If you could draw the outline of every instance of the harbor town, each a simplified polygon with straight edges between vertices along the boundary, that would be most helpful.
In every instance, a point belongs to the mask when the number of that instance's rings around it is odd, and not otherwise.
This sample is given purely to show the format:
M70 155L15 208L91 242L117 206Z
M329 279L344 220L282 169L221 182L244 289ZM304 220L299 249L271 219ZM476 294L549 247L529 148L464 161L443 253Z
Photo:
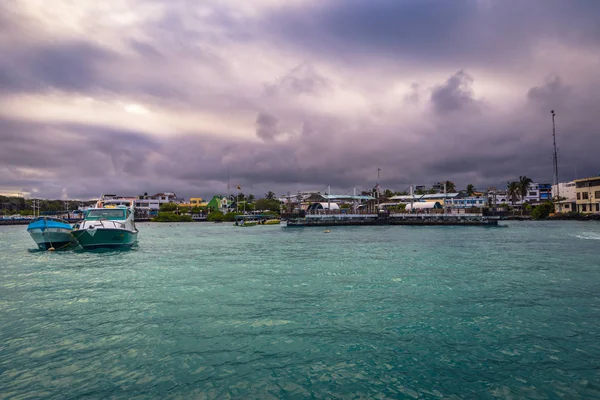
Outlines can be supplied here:
M125 205L131 203L135 208L135 218L139 221L174 222L199 221L233 221L236 216L275 218L288 221L288 225L322 225L427 224L477 223L483 221L493 224L500 219L525 219L570 218L593 219L600 215L600 175L557 184L539 183L525 176L507 184L505 188L490 187L480 191L472 185L458 189L452 181L438 182L431 185L411 185L404 190L382 189L378 183L370 190L351 189L344 193L333 193L330 188L320 191L305 191L278 195L270 191L259 198L252 194L244 194L240 187L236 193L214 195L210 199L199 197L182 198L171 192L137 195L103 194L104 205ZM96 200L45 200L20 197L0 197L1 224L26 223L35 216L50 215L69 220L80 220Z

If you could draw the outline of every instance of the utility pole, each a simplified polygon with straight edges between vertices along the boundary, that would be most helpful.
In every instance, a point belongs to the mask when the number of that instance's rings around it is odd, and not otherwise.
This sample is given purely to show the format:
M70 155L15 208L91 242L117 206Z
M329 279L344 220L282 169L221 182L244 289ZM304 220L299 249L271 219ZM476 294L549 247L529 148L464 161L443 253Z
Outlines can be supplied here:
M377 213L379 213L380 197L379 182L380 174L380 170L381 170L378 166L377 171L377 178L376 187L377 205Z
M553 135L553 142L554 152L553 156L554 178L554 182L556 186L557 203L560 199L559 180L558 169L557 150L556 143L555 120L555 111L551 110L552 123ZM559 207L560 209L560 203L558 203Z

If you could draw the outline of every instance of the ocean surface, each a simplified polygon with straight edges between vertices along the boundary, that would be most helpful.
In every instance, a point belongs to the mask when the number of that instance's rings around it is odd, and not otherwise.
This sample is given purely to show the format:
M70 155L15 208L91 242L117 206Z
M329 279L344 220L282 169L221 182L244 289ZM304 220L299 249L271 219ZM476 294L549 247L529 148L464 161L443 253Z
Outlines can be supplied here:
M600 222L559 222L504 222L505 227L338 227L325 234L322 228L284 228L278 225L237 228L228 223L140 224L139 246L129 251L39 251L23 226L0 227L0 399L150 398L247 399L298 399L473 398L493 399L600 398Z

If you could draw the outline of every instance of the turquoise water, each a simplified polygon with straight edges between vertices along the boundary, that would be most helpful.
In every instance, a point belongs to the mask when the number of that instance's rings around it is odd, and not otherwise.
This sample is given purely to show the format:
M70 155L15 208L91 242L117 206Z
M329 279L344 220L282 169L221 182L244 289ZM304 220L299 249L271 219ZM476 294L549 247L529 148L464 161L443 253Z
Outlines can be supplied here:
M140 224L139 246L131 251L77 252L38 252L22 226L0 228L0 399L45 398L295 398L600 398L600 224L591 222L513 222L506 228L456 227L345 227L324 229L271 226L236 228L228 224Z

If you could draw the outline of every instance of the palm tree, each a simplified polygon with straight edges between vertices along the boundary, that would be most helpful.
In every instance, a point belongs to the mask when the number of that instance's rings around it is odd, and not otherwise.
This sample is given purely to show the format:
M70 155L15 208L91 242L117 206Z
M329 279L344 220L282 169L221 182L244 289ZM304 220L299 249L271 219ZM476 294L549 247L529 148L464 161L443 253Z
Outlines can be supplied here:
M512 181L514 182L507 182L507 193L511 200L512 206L514 207L515 202L519 197L519 184L520 183Z
M269 200L273 200L275 197L275 193L271 191L268 191L267 195L266 193L265 195L265 199Z
M527 196L529 189L530 184L533 182L532 179L527 177L528 176L520 176L519 179L518 185L519 193L521 200L522 204L524 204L525 197ZM521 210L521 214L523 215L524 207L522 206Z
M473 196L475 190L474 185L470 184L467 187L467 195L469 196Z
M522 202L523 202L528 193L530 184L533 182L531 178L529 178L526 176L521 176L520 175L518 184L519 188L519 194Z

